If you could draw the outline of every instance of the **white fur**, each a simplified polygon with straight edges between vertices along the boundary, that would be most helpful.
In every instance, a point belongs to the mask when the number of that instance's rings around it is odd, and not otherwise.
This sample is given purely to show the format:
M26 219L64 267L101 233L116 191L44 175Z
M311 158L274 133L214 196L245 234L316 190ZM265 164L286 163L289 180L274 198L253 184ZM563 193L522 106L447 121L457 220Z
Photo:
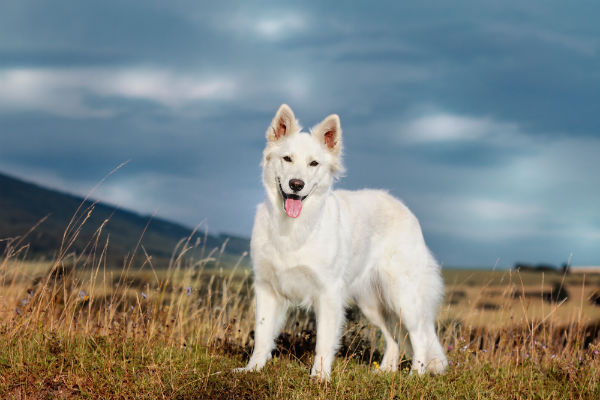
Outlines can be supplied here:
M391 372L397 369L399 350L393 335L393 327L400 317L408 333L413 351L412 369L420 374L429 371L440 374L447 367L447 361L435 332L434 321L443 290L440 268L425 244L418 220L403 203L383 191L371 190L349 191L332 189L333 181L343 169L341 161L341 129L338 115L331 115L309 133L302 133L291 109L282 104L267 132L267 143L263 156L263 181L266 191L265 201L258 206L251 241L251 253L255 276L256 318L254 351L247 365L239 371L260 370L268 359L285 318L288 305L292 303L314 306L317 319L317 338L315 359L311 375L323 379L328 379L344 321L344 309L349 300L353 299L368 319L382 331L386 341L386 350L380 368ZM288 183L291 178L304 180L305 186L298 194L307 195L299 218L291 218L285 213L278 181L286 193L293 193ZM291 157L292 162L283 161L284 156ZM318 166L310 166L311 161L318 161Z

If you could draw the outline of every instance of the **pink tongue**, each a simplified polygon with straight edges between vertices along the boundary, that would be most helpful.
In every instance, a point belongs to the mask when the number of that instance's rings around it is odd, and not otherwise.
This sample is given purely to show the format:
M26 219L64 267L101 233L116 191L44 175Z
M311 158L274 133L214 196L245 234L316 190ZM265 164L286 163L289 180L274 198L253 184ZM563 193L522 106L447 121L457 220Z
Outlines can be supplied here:
M299 199L293 199L289 198L285 200L285 204L284 204L287 215L292 218L296 218L299 216L302 209L302 201Z

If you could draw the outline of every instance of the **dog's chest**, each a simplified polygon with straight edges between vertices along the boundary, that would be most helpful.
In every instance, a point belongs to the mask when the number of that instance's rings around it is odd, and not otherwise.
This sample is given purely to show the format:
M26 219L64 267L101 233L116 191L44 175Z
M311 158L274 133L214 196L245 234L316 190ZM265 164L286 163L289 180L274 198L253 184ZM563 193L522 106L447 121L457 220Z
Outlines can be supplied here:
M343 237L339 233L339 227L331 217L321 219L314 224L308 225L299 224L296 220L292 225L286 219L280 223L273 223L273 218L269 218L265 208L260 207L258 211L251 244L251 251L256 277L267 282L283 297L296 302L309 303L321 293L331 287L339 287L338 283L344 279L344 268L348 263L348 249ZM337 215L334 211L321 217L331 214Z
M318 271L316 267L322 261L307 252L300 251L290 252L283 252L275 250L272 258L273 262L269 265L271 281L272 285L279 291L282 296L294 301L305 302L307 298L312 297L320 291L326 279L322 271Z
M332 279L331 274L331 261L326 252L320 253L313 248L294 250L283 249L275 243L269 243L262 247L256 256L255 265L256 273L269 282L274 289L283 297L291 301L308 305L323 289Z
M284 270L278 271L277 278L277 289L282 296L294 302L307 305L311 304L314 298L322 291L323 283L318 275L311 268L304 266L297 266Z

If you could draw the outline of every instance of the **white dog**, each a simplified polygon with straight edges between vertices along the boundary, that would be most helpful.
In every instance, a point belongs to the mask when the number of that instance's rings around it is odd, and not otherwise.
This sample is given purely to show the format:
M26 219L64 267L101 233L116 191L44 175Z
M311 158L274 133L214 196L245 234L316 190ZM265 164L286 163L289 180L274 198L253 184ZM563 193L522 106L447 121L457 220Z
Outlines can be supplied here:
M317 319L317 338L315 359L311 375L323 379L328 379L344 321L344 309L349 300L353 299L368 319L382 331L386 341L386 349L381 365L381 370L396 371L400 351L392 333L399 317L408 332L413 351L412 369L420 374L426 371L442 374L448 363L436 335L434 321L443 290L440 268L426 246L418 221L405 205L385 192L373 190L348 191L331 189L333 182L343 170L341 158L342 132L338 115L330 115L309 133L302 132L290 107L284 104L279 109L266 133L267 141L262 160L265 201L258 206L251 241L251 253L255 277L256 314L255 318L255 347L248 364L239 371L260 370L270 357L277 336L285 319L287 306L291 303L314 306Z

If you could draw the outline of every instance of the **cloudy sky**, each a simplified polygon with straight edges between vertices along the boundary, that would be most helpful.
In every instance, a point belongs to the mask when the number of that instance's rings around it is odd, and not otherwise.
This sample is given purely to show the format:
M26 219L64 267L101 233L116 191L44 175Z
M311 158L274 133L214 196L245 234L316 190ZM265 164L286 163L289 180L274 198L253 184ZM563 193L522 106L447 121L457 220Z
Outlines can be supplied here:
M263 198L259 166L266 128L280 103L289 103L304 126L312 126L330 113L339 113L344 133L347 174L337 186L354 189L366 187L384 188L405 201L421 220L427 242L445 266L510 266L516 261L562 263L572 255L573 264L600 264L600 3L593 1L567 2L559 1L401 1L352 4L337 2L301 2L285 5L281 2L105 1L100 2L8 0L0 5L0 171L74 193L85 194L120 162L131 161L107 179L95 195L106 201L144 213L157 213L192 227L205 220L212 231L249 235L255 207Z

